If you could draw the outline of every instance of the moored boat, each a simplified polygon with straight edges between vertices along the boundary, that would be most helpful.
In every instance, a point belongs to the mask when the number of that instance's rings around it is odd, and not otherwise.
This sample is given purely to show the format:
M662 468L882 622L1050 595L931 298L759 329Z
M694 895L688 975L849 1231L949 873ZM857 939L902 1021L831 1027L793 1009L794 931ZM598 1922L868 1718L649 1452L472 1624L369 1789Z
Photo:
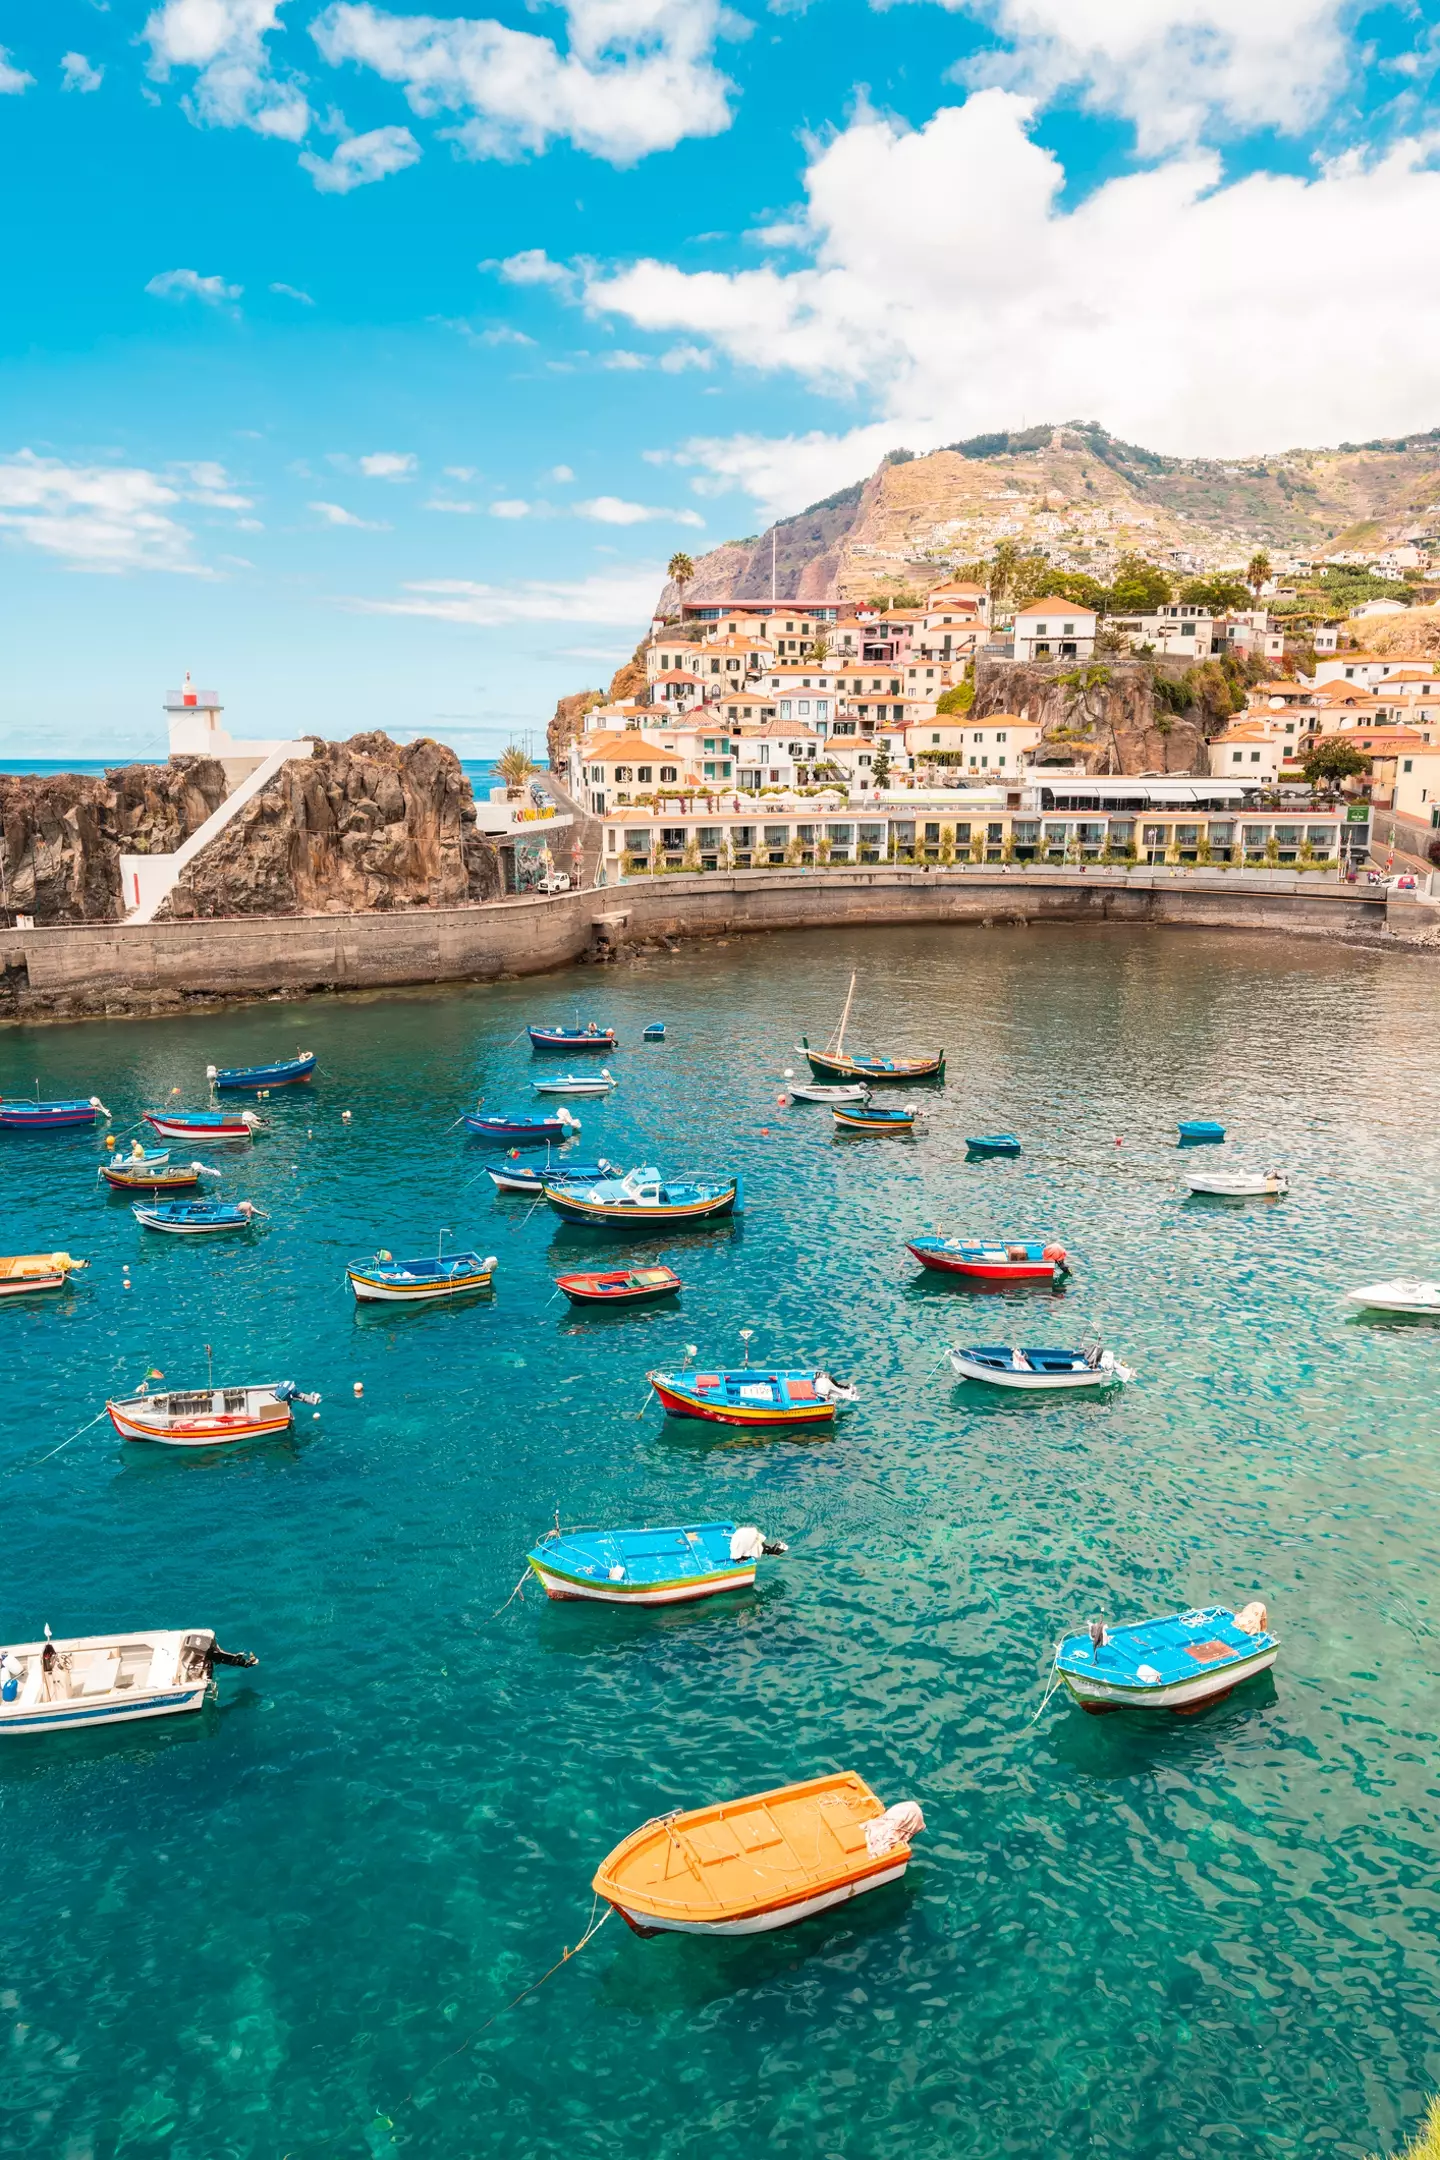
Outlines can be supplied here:
M1434 1316L1440 1313L1440 1282L1401 1279L1356 1288L1346 1293L1347 1302L1369 1311L1412 1316Z
M592 1601L637 1606L667 1605L753 1587L759 1558L786 1552L785 1543L767 1541L757 1528L728 1521L652 1528L552 1530L527 1555L528 1564L551 1599Z
M97 1096L42 1101L37 1098L0 1098L0 1130L35 1131L61 1129L69 1127L93 1126L100 1116L110 1117L110 1112Z
M479 1110L464 1115L462 1121L469 1132L484 1137L527 1145L562 1144L581 1130L580 1121L562 1104L556 1111L542 1115L531 1113L485 1113Z
M372 1259L348 1262L346 1272L356 1299L361 1302L393 1302L411 1304L441 1300L491 1288L497 1256L482 1257L477 1251L463 1251L397 1260L383 1248Z
M1236 1685L1272 1667L1278 1654L1279 1640L1269 1632L1266 1606L1257 1600L1236 1613L1225 1607L1197 1609L1110 1628L1093 1621L1086 1633L1064 1637L1057 1646L1053 1670L1077 1702L1091 1715L1121 1709L1162 1709L1185 1715L1224 1698Z
M219 1177L219 1171L198 1161L182 1162L172 1160L167 1150L152 1154L112 1158L98 1167L96 1175L114 1189L126 1191L172 1192L195 1189L203 1177Z
M785 1428L833 1423L838 1411L858 1401L858 1389L818 1370L769 1370L747 1366L739 1369L666 1373L651 1370L646 1377L662 1407L671 1415L736 1426Z
M85 1268L88 1263L65 1252L0 1256L0 1298L19 1296L63 1287L69 1275Z
M124 1439L191 1448L215 1447L286 1432L293 1425L293 1402L318 1403L319 1395L301 1394L293 1382L282 1382L151 1394L142 1391L130 1398L107 1401L106 1408L116 1432Z
M678 1292L682 1286L680 1276L665 1265L644 1268L563 1274L555 1278L557 1287L573 1305L621 1305L652 1301Z
M925 1234L907 1241L907 1248L926 1268L984 1283L1046 1282L1058 1285L1070 1272L1064 1246L1033 1241L989 1241Z
M583 1027L561 1025L545 1026L530 1025L527 1031L533 1049L540 1051L577 1051L588 1053L606 1052L618 1047L618 1038L613 1028L601 1028L592 1021Z
M868 1103L871 1095L870 1086L860 1083L844 1084L800 1084L791 1086L790 1093L794 1100L832 1104Z
M653 1042L664 1041L666 1034L666 1024L662 1022L653 1022L646 1025L643 1031L643 1040L647 1042Z
M890 1057L845 1054L844 1045L857 976L852 972L846 1000L836 1031L823 1051L812 1050L805 1035L795 1049L808 1060L814 1081L833 1083L851 1082L898 1083L944 1077L945 1051L918 1057Z
M877 1134L893 1134L912 1133L920 1113L914 1105L901 1109L882 1108L867 1102L862 1105L832 1107L832 1116L837 1131L844 1133Z
M549 1164L543 1167L522 1165L518 1160L486 1165L486 1171L497 1192L523 1193L537 1198L541 1196L544 1182L589 1184L601 1179L623 1175L616 1166L601 1158L596 1163L583 1165Z
M1136 1376L1133 1371L1096 1343L1075 1348L1024 1347L1007 1345L955 1346L947 1354L955 1376L1022 1391L1065 1390L1112 1387L1125 1384Z
M925 1819L917 1803L901 1802L888 1809L856 1772L845 1771L689 1811L672 1810L632 1832L605 1858L592 1886L642 1937L665 1931L738 1937L766 1932L794 1923L903 1877Z
M665 1180L654 1167L639 1167L622 1178L606 1178L587 1186L558 1181L547 1174L542 1179L543 1196L562 1218L571 1223L620 1227L663 1225L680 1226L728 1217L743 1208L743 1180L739 1177L684 1181Z
M206 1067L207 1078L216 1090L240 1091L263 1090L309 1081L316 1070L317 1054L312 1052L298 1052L294 1058L261 1065L232 1068Z
M1214 1143L1224 1142L1226 1128L1218 1121L1206 1119L1179 1120L1178 1133L1181 1144Z
M1019 1156L1022 1152L1021 1142L1013 1133L991 1133L993 1134L966 1137L965 1145L968 1152L977 1156Z
M1260 1173L1232 1169L1210 1173L1186 1173L1185 1181L1191 1194L1236 1198L1261 1197L1282 1197L1289 1193L1289 1179L1283 1172L1275 1171Z
M141 1228L182 1236L197 1236L221 1234L248 1229L255 1218L265 1219L262 1210L248 1200L229 1202L216 1199L190 1201L135 1203L131 1210Z
M256 1133L267 1129L259 1114L253 1111L228 1111L214 1108L194 1111L161 1112L144 1112L144 1120L158 1136L168 1139L197 1141L209 1144L246 1144L252 1141Z
M564 1074L554 1078L532 1081L532 1090L541 1095L605 1096L618 1084L607 1068L595 1075Z
M259 1661L251 1652L226 1652L218 1646L213 1630L138 1630L122 1633L52 1639L48 1626L43 1640L0 1647L0 1736L8 1738L129 1722L197 1711L215 1691L213 1675L215 1666L254 1667Z

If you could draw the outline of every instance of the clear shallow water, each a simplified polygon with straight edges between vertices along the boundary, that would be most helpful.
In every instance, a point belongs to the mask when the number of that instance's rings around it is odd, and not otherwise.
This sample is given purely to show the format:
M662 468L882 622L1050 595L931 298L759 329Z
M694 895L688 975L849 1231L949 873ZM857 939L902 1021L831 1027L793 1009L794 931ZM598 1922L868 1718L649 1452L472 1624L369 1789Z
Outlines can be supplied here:
M223 1182L272 1210L269 1231L242 1245L147 1238L94 1180L95 1138L0 1138L3 1249L69 1248L95 1263L64 1301L2 1307L0 1640L137 1623L206 1624L262 1657L202 1719L8 1747L0 1761L0 2008L11 2033L0 2140L39 2155L697 2155L732 2137L789 2156L1363 2153L1393 2141L1440 2079L1436 1725L1436 1332L1348 1320L1345 1286L1438 1265L1440 1038L1432 970L1420 960L1202 933L1055 931L774 936L500 988L0 1033L0 1091L100 1092L120 1129L216 1064L316 1047L322 1079L273 1103L273 1129ZM584 1930L596 1861L645 1816L836 1766L857 1767L886 1799L919 1797L930 1822L905 1884L794 1930L747 1942L635 1941L617 1921L522 2006L477 2030ZM624 1247L490 1196L484 1145L445 1129L467 1099L520 1103L541 1063L509 1038L575 1005L622 1028L616 1097L580 1105L584 1153L746 1173L742 1224ZM1285 1645L1277 1672L1201 1719L1147 1724L1039 1706L1049 1645L1064 1625L1259 1593ZM753 1519L792 1546L750 1599L643 1615L504 1600L557 1503L568 1520ZM325 1399L291 1444L195 1462L123 1447L98 1426L46 1464L37 1459L153 1363L184 1385L210 1341L218 1378L290 1375ZM749 1324L757 1359L819 1355L861 1380L864 1400L831 1442L766 1443L663 1422L642 1375L692 1342L733 1357ZM826 1036L858 964L856 1045L950 1046L950 1078L921 1141L833 1140L821 1107L775 1108L798 1026ZM947 1340L1064 1339L1095 1325L1141 1375L1114 1403L989 1398L932 1371ZM501 1260L493 1303L361 1318L341 1281L346 1255L428 1238L443 1224ZM918 1278L902 1236L927 1224L1058 1236L1075 1256L1071 1290L981 1297ZM1182 1202L1175 1136L1184 1114L1223 1117L1250 1164L1287 1163L1293 1197L1277 1206ZM549 1295L559 1266L668 1255L687 1283L679 1310L579 1318ZM1027 1143L1021 1160L966 1167L962 1135L1011 1125Z

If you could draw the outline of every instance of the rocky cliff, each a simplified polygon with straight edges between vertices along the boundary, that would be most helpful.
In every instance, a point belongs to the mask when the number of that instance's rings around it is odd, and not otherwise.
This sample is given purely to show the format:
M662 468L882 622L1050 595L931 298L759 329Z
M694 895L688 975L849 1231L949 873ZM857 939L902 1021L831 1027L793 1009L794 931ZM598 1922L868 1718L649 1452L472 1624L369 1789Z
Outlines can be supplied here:
M453 750L427 739L402 747L376 731L339 743L319 743L312 761L288 763L191 864L161 913L172 918L391 910L466 904L498 897L502 880L495 848L476 830L473 793Z
M982 661L976 667L974 713L977 718L1008 711L1038 723L1043 731L1041 756L1084 763L1091 772L1116 775L1208 773L1208 739L1223 726L1235 704L1236 692L1218 666L1208 669L1119 658L1087 665Z
M165 766L136 765L112 769L104 775L0 775L0 900L6 913L28 913L41 925L113 921L122 917L119 855L172 852L203 823L227 794L224 769L217 760L178 757Z
M547 729L547 749L551 770L558 772L563 768L570 744L583 732L584 715L597 703L636 698L648 703L648 673L645 659L646 641L637 648L634 655L614 672L608 690L585 690L561 697Z

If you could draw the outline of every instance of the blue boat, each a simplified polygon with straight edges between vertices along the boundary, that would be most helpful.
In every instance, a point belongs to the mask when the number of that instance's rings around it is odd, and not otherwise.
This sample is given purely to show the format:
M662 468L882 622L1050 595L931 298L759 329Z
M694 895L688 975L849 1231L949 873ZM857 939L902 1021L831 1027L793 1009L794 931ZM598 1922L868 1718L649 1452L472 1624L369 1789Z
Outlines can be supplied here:
M0 1098L0 1129L23 1131L41 1131L93 1125L102 1114L108 1119L111 1113L98 1097L43 1101L33 1098Z
M1022 1153L1021 1144L1016 1136L1010 1133L997 1133L986 1135L967 1137L965 1143L967 1150L975 1155L994 1156L1018 1156Z
M250 1201L195 1200L191 1201L134 1203L131 1211L142 1228L185 1236L218 1234L246 1230L255 1218L265 1219L263 1211Z
M1223 1142L1225 1138L1225 1127L1217 1121L1206 1119L1179 1120L1178 1128L1179 1138L1182 1145L1190 1144Z
M1196 1609L1110 1628L1095 1620L1086 1632L1062 1638L1055 1652L1054 1673L1086 1711L1096 1715L1119 1709L1162 1709L1189 1714L1228 1695L1235 1686L1274 1665L1280 1642L1269 1630L1266 1608L1258 1599L1237 1613L1226 1607Z
M497 1192L515 1192L540 1198L544 1182L590 1184L605 1178L621 1176L619 1169L603 1158L592 1164L556 1164L543 1167L524 1165L514 1161L486 1165L486 1171Z
M666 1027L664 1022L653 1022L645 1026L643 1033L643 1039L648 1042L656 1042L665 1040Z
M370 1259L348 1262L346 1273L357 1301L413 1304L457 1297L491 1288L497 1260L494 1255L484 1257L472 1250L399 1259L383 1248Z
M606 1052L617 1047L618 1039L614 1028L601 1028L593 1022L583 1026L529 1026L527 1030L533 1049L540 1051L583 1052Z
M317 1054L301 1052L295 1058L264 1065L233 1068L207 1067L207 1077L215 1088L222 1090L260 1090L308 1081L316 1070Z
M656 1168L639 1166L623 1178L606 1178L587 1185L558 1181L547 1173L541 1180L546 1201L568 1222L614 1228L676 1227L726 1217L743 1209L743 1180L738 1176L701 1180L679 1181L663 1179Z
M725 1521L685 1526L551 1531L527 1555L528 1564L552 1600L581 1599L616 1604L648 1606L685 1602L753 1586L759 1557L785 1553L785 1543L766 1540L756 1527Z
M525 1145L563 1144L580 1130L580 1123L567 1108L561 1107L557 1111L540 1116L525 1112L515 1114L474 1112L465 1114L462 1121L468 1131L487 1138Z

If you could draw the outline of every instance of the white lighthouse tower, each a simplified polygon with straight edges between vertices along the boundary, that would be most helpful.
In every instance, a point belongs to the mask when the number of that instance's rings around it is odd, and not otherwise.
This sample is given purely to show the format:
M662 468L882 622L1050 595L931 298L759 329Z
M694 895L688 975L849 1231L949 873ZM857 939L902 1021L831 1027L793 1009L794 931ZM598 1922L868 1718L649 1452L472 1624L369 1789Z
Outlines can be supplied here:
M215 691L196 689L187 670L181 688L167 693L164 709L168 717L169 755L198 755L222 757L233 753L235 747L222 724L223 708Z

